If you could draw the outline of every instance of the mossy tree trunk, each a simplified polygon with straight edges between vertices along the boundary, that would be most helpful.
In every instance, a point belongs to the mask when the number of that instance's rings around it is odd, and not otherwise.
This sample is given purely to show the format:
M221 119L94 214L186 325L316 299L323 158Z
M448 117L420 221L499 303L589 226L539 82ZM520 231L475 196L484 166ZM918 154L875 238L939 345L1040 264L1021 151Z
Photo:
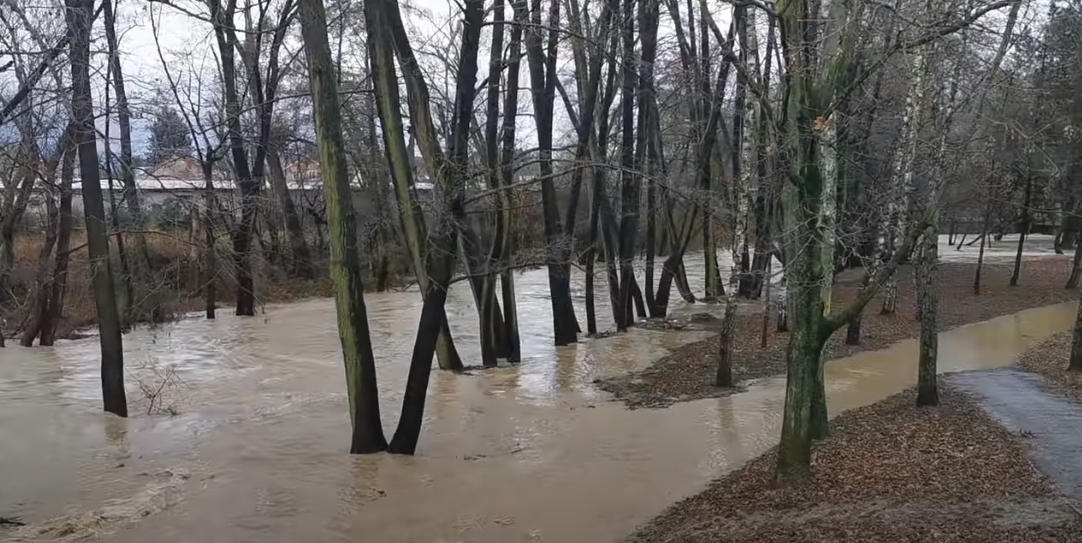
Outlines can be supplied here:
M322 0L299 0L298 6L306 52L315 114L317 137L324 180L331 245L330 273L334 285L338 328L345 365L352 426L351 453L358 454L377 452L386 448L387 444L382 430L374 358L368 326L361 279L361 265L357 247L355 213L353 206L343 140L337 82L328 41L326 16ZM377 43L381 36L376 35L370 45Z
M398 204L399 216L415 276L424 299L432 292L429 265L430 252L427 232L422 211L414 189L413 172L400 107L401 101L394 64L394 52L392 46L374 42L368 49L370 65L376 88L376 104L381 123L383 139ZM438 328L438 337L436 341L437 360L441 369L460 371L464 367L453 341L445 315ZM387 36L390 44L391 37Z

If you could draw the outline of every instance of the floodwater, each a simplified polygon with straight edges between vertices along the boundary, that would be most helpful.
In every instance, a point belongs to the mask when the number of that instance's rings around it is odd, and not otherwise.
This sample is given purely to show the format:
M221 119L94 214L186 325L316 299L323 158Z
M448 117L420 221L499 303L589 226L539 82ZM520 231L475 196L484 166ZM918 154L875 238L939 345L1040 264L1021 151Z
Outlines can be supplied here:
M785 384L781 378L763 379L736 395L679 404L667 409L628 411L592 388L594 378L643 368L672 348L703 337L702 333L638 331L561 348L551 346L551 322L545 271L522 272L517 283L525 360L519 365L461 375L433 372L418 456L348 456L349 423L332 301L324 299L270 308L259 318L188 319L155 331L139 330L125 337L131 419L101 414L96 341L66 341L54 348L0 349L0 517L20 516L27 526L0 532L13 541L92 540L125 542L328 542L431 543L604 542L618 539L674 501L701 488L712 477L735 468L776 443ZM1075 315L1072 303L1027 311L943 334L939 361L944 371L1000 367L1036 340L1069 327ZM389 436L397 417L420 305L417 292L373 294L366 297L377 356L384 422ZM890 349L832 362L827 369L829 401L834 412L874 402L914 383L916 343L903 342ZM476 360L476 320L466 287L452 290L449 313L457 343L467 361ZM152 416L140 385L154 389L165 378L169 381ZM598 315L609 313L599 295Z

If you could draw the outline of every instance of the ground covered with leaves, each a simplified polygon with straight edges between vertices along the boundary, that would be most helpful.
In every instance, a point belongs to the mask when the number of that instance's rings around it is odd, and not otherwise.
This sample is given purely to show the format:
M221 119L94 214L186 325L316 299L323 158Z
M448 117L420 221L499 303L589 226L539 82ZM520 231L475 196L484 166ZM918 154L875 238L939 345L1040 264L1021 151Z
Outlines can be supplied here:
M717 337L683 346L642 371L600 380L595 384L632 408L659 408L677 402L724 395L739 391L740 381L785 374L785 351L789 334L775 332L775 323L770 321L767 348L761 347L763 320L760 303L742 306L737 319L734 340L733 374L738 383L738 388L720 388L712 386L717 363L718 343ZM1024 262L1020 286L1009 287L1012 264L1005 262L986 262L982 269L981 295L973 295L973 281L976 265L969 263L940 263L937 287L939 299L938 327L944 330L1028 309L1077 299L1077 292L1064 289L1070 270L1070 259L1041 257ZM861 344L845 345L845 328L836 333L828 344L828 354L833 358L842 358L859 352L883 349L899 341L919 336L920 322L916 320L916 290L913 286L913 272L908 266L899 269L897 309L893 315L881 315L882 294L866 307L862 325ZM859 294L861 275L860 270L850 270L839 277L832 296L834 308L844 307ZM721 322L693 323L690 327L716 330Z
M1077 402L1082 403L1082 372L1074 372L1068 371L1069 357L1071 349L1072 331L1067 331L1053 335L1032 347L1020 356L1018 364L1027 371L1041 375L1049 389L1064 395Z
M1049 542L1082 541L1082 519L1028 460L1023 437L1013 435L985 415L966 395L942 386L940 407L916 408L915 391L911 389L870 406L843 413L831 422L831 435L816 446L813 455L814 482L800 489L776 488L772 480L775 456L772 451L713 483L701 493L678 502L633 533L624 543L819 542L843 543L900 542Z

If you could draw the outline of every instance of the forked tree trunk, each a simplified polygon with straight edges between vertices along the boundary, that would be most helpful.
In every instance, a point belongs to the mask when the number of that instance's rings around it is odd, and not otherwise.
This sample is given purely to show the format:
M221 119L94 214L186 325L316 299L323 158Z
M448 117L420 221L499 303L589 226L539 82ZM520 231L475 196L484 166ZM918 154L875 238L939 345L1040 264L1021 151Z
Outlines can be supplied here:
M397 198L400 220L411 258L412 268L424 299L432 291L428 270L429 246L423 215L413 187L413 174L400 109L400 97L397 82L397 75L394 70L393 52L389 47L369 48L369 57L376 88L377 107L381 122L384 143ZM441 369L460 371L464 367L453 341L447 320L444 316L439 327L436 349L438 362ZM377 52L384 56L375 57Z
M71 34L72 110L75 126L73 138L78 148L91 274L93 284L102 356L101 373L104 410L122 417L127 417L127 406L124 386L122 338L119 313L117 308L109 256L107 227L102 196L89 71L92 0L65 0L67 25Z
M334 285L339 335L345 364L352 425L351 453L358 454L377 452L386 448L387 444L382 430L374 360L361 282L361 268L356 241L355 214L352 202L340 116L338 92L326 31L327 25L322 0L299 0L298 6L307 57L316 121L317 137L323 174L331 236L331 275ZM369 45L388 46L377 33Z
M420 434L426 395L439 323L447 318L441 317L455 262L455 249L459 232L469 228L465 207L465 184L467 177L469 136L477 73L477 59L483 15L483 0L466 1L463 39L456 84L455 119L448 160L444 159L429 107L429 92L402 23L397 0L372 0L366 4L366 19L369 26L369 34L377 43L386 33L376 27L389 25L394 37L393 43L406 83L411 124L428 167L434 173L442 189L440 203L442 215L428 272L431 277L430 290L425 300L411 362L399 425L388 447L389 452L413 455Z
M521 353L514 274L509 264L515 249L512 242L512 234L515 222L512 210L513 196L513 165L515 142L515 130L517 119L521 45L522 45L522 25L516 24L511 27L508 55L506 85L509 91L505 93L503 122L501 137L501 167L500 176L502 189L498 197L501 208L498 218L498 234L496 242L499 246L498 260L503 261L505 269L501 273L500 281L504 315L505 334L508 351L508 361L513 363L521 360Z
M236 10L236 0L225 0L226 4L222 6L222 0L209 0L210 15L214 23L214 30L219 53L225 102L226 130L241 199L241 218L232 235L234 273L237 280L237 288L235 314L239 316L254 316L255 309L254 281L251 268L251 248L257 210L258 182L253 176L248 159L247 144L242 134L240 117L242 113L237 87L235 52L239 46L235 41L234 18Z
M67 273L70 254L70 243L73 219L72 214L72 205L74 170L77 153L75 146L71 145L65 149L61 162L61 178L59 202L58 230L55 255L51 277L51 291L48 297L48 303L44 311L41 325L39 345L44 346L52 346L55 342L58 324L62 316L67 283Z

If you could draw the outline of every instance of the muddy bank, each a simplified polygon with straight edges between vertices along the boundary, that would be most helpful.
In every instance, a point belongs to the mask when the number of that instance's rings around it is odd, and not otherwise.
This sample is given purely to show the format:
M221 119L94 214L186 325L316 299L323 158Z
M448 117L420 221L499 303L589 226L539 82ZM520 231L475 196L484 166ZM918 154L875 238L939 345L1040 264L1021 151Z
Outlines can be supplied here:
M775 322L770 322L767 348L761 348L762 303L741 306L734 337L734 376L738 381L737 389L721 389L712 386L717 359L718 341L714 338L686 345L642 371L597 381L597 385L631 408L659 408L676 402L726 395L741 390L740 382L785 373L785 350L789 334L775 332ZM976 266L970 263L941 263L938 283L939 307L938 326L941 331L1028 309L1077 299L1077 292L1063 289L1072 263L1066 258L1039 258L1024 262L1020 286L1010 287L1011 264L1002 261L986 262L982 270L982 294L973 295L972 283ZM903 267L898 274L899 283L897 309L894 315L881 315L882 295L868 305L863 319L861 345L845 345L845 328L836 333L828 343L828 357L840 358L866 351L881 350L901 340L918 337L921 323L915 319L916 297L911 267ZM859 291L861 277L859 270L850 270L839 277L833 292L834 307L842 307L855 298ZM696 323L695 328L717 329L718 323Z
M705 491L679 502L636 530L625 543L706 543L754 541L762 543L789 541L821 542L922 541L975 542L1082 541L1082 523L1075 512L1027 458L1025 439L1008 431L985 415L966 395L943 386L939 408L916 408L912 389L872 405L843 413L831 422L831 436L816 446L813 456L814 482L802 489L775 489L772 484L774 461L773 450L710 485Z

